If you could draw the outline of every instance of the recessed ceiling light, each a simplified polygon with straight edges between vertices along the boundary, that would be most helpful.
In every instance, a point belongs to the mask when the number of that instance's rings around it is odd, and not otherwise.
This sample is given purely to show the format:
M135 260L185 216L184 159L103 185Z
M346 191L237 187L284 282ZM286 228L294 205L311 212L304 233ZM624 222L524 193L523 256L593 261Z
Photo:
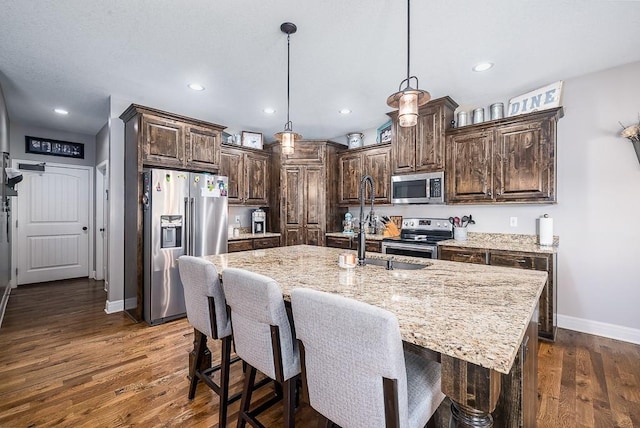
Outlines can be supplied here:
M70 113L66 110L61 108L56 108L55 107L54 112L61 115L67 115Z
M192 83L188 85L189 88L196 91L203 91L205 88L201 85L197 83Z
M473 71L480 72L485 71L491 69L494 65L493 63L489 62L483 62L479 63L472 68Z
M275 109L267 107L267 108L262 109L264 110L262 111L267 114L273 114L277 111Z
M345 115L350 114L352 111L351 110L347 108L344 108L340 110L339 109L339 113Z

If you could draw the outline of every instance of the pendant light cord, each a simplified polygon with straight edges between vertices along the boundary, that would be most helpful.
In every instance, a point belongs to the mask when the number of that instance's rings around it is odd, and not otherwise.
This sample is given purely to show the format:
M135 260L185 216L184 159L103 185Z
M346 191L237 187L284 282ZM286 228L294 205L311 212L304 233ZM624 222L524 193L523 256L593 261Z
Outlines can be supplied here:
M410 75L410 0L407 0L407 81L409 81Z
M287 94L287 122L285 125L285 130L291 130L291 124L289 115L290 107L290 34L288 34L287 37Z

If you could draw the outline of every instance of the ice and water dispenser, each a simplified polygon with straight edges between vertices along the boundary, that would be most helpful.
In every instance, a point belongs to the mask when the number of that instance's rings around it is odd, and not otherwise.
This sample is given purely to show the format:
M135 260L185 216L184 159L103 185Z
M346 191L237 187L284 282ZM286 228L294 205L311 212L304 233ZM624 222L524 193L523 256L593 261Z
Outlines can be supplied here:
M161 239L161 248L173 248L182 247L182 238L183 216L179 215L160 215Z

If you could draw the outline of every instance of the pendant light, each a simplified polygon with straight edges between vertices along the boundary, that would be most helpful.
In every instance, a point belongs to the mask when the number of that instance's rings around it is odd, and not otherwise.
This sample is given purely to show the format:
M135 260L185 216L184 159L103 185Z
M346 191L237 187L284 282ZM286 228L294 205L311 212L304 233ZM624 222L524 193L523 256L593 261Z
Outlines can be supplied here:
M274 137L281 142L282 154L289 155L294 153L294 145L295 141L300 140L302 136L292 131L292 123L289 117L290 91L290 35L296 32L297 28L295 24L288 22L284 22L280 27L281 31L287 34L287 121L284 127L284 131L275 134Z
M388 106L399 109L398 122L401 127L410 127L417 125L418 107L427 103L431 98L430 94L426 91L418 89L418 80L416 76L410 76L410 0L407 0L407 78L400 82L399 91L388 97L387 102ZM415 89L410 86L411 80L415 80ZM403 83L405 86L403 89Z

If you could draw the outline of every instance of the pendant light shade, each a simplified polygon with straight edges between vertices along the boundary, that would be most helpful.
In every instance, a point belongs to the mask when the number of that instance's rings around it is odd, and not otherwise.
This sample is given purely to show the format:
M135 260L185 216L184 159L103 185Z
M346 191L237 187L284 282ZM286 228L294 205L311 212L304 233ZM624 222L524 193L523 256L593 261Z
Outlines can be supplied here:
M292 123L289 117L290 93L290 35L296 32L297 28L295 24L289 22L285 22L280 27L281 31L287 34L287 121L284 127L284 131L276 133L274 136L277 140L281 142L281 146L282 154L289 155L294 153L295 142L303 137L299 134L292 131Z
M410 76L410 0L407 0L407 78L402 81L397 92L388 97L387 102L388 106L399 109L398 120L399 127L410 127L417 125L418 107L427 103L431 98L430 94L426 91L418 89L418 80L416 76ZM415 81L415 90L411 85L411 80Z

